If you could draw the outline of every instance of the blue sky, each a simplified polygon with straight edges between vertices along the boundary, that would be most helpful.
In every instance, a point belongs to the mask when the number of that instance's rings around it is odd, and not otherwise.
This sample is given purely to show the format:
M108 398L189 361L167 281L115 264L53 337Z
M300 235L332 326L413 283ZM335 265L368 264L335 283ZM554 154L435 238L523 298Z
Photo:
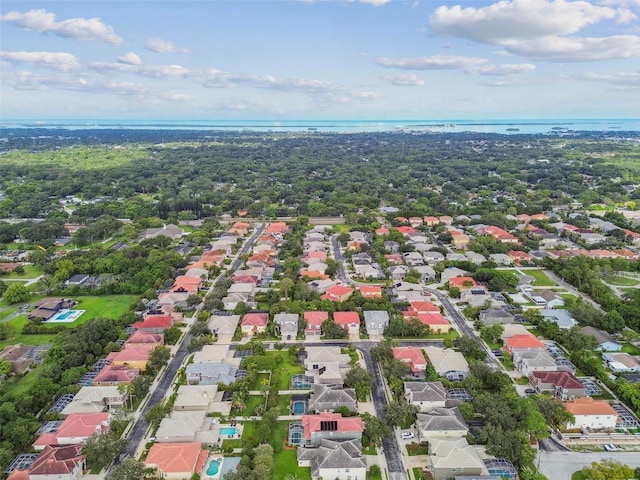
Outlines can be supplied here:
M640 0L559 0L445 1L441 0L211 1L113 1L3 1L0 8L0 116L4 119L478 119L543 118L640 118Z

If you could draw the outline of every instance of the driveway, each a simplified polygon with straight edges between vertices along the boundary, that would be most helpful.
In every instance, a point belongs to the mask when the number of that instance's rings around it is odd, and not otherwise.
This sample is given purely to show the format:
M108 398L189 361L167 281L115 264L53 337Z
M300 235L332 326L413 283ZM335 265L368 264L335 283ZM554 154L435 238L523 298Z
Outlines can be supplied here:
M605 459L611 458L629 466L635 468L640 466L640 452L610 452L592 453L570 452L540 452L536 460L539 472L546 476L548 480L569 480L573 473L581 469L586 466L590 466L592 462L601 462Z

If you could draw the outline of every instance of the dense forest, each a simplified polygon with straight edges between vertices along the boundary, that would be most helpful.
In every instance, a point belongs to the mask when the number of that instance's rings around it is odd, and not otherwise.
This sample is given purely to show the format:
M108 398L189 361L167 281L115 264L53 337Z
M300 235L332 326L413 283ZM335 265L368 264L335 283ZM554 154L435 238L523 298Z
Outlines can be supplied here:
M150 217L192 219L246 210L249 216L275 217L293 215L323 216L342 215L387 205L398 207L407 215L453 214L481 214L495 210L507 213L537 213L558 205L579 201L584 204L625 202L638 199L640 191L624 187L635 184L640 176L640 148L636 138L622 132L566 137L553 137L532 135L372 133L368 134L280 133L179 131L91 130L83 131L6 129L0 131L0 217L59 218L83 222L104 215L135 219ZM69 196L93 202L75 207L73 213L64 210L60 199Z

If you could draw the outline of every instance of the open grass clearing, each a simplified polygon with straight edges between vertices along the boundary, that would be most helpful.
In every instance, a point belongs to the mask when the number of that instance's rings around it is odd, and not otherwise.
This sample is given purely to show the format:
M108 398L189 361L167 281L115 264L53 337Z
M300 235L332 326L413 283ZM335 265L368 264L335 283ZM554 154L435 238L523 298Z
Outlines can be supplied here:
M14 272L7 274L0 275L0 280L4 280L7 279L11 280L18 279L22 279L27 280L35 278L43 274L44 272L36 266L30 264L24 266L24 273L18 273Z
M526 275L530 275L534 277L535 281L533 282L533 286L542 287L549 287L556 286L556 283L548 277L546 275L542 270L528 269L523 271Z
M637 279L621 276L609 276L604 280L608 283L615 286L631 287L639 285L640 283Z
M113 319L117 319L123 314L128 311L130 305L138 299L138 295L113 295L109 296L80 296L73 298L80 303L74 308L86 311L76 322L70 325L76 325L85 322L88 318L103 317Z

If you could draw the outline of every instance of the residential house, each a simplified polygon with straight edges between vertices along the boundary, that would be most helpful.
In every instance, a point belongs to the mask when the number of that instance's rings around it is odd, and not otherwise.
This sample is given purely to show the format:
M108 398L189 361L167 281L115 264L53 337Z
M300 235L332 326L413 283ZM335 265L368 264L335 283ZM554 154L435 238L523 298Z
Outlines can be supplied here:
M112 365L126 365L132 368L138 368L143 371L146 369L146 365L148 361L150 353L156 346L132 346L116 352L112 352L107 355L106 359L111 361Z
M28 319L39 319L43 321L46 321L62 310L72 308L78 303L72 300L60 298L46 298L34 303L34 309L28 313Z
M437 218L439 217L431 216L425 216L424 219L424 224L427 226L431 226L438 225L440 222L441 221Z
M226 231L230 234L237 236L243 237L247 235L249 230L252 226L248 223L244 222L236 222Z
M414 301L409 301L410 305L408 309L404 314L406 316L413 316L417 317L417 315L422 314L440 314L441 312L440 307L436 305L430 301L422 300L418 300Z
M321 296L321 300L329 300L335 302L344 302L348 300L352 296L354 292L353 288L342 285L336 285L327 289L325 294Z
M511 313L501 308L492 308L480 311L479 318L485 325L487 325L513 323L514 317Z
M358 407L355 389L351 388L344 388L340 385L313 384L312 387L313 391L310 396L308 406L309 410L317 413L324 412L334 412L337 408L346 407L350 412L358 412Z
M539 350L543 351L546 350L546 346L532 334L528 333L529 334L518 334L508 338L504 339L504 347L507 352L511 354L515 349L521 350L526 349L535 350Z
M533 302L544 307L546 309L555 309L563 307L565 303L561 295L553 290L546 289L544 290L534 290L528 295Z
M460 289L460 301L467 303L472 307L484 307L488 304L493 304L493 299L491 293L485 286L473 286L469 287L469 282L464 280L459 280L466 277L460 277L450 281L450 287L455 286Z
M61 480L78 480L83 477L83 473L86 468L86 456L82 454L82 445L76 444L77 445L55 446L46 446L29 468L28 475L28 480L48 480L52 479Z
M311 290L313 290L322 295L326 293L330 289L338 285L336 283L333 279L328 279L324 280L315 280L309 283L308 285Z
M444 316L439 313L419 313L416 315L406 315L407 312L403 312L405 319L410 318L417 318L422 324L427 326L431 332L440 334L449 332L451 328L451 324Z
M434 480L448 480L454 475L476 476L486 474L487 470L477 450L468 444L466 438L460 438L456 440L433 438L429 443L429 453L426 468L433 476Z
M0 359L7 361L11 364L12 373L17 374L23 374L33 365L34 359L29 357L28 354L33 348L31 345L18 344L6 346L0 353Z
M606 367L616 374L623 372L632 373L640 372L640 361L635 357L627 353L601 353Z
M343 417L341 413L324 412L312 415L303 415L301 423L304 430L303 437L303 446L319 446L323 440L351 440L355 439L360 440L364 429L363 420L359 417Z
M501 243L515 244L519 243L518 238L514 236L502 229L498 227L494 226L482 226L484 227L477 228L476 232L481 235L489 235Z
M361 285L359 289L361 296L366 299L382 299L382 289L380 286L372 285Z
M533 387L538 393L547 392L562 400L568 400L576 398L585 397L586 393L585 387L572 373L564 371L556 372L532 372L529 378Z
M445 257L441 252L437 251L427 251L423 252L423 257L425 261L428 265L433 266L441 262L442 261L444 261Z
M141 372L140 368L133 368L127 365L116 365L110 364L101 369L91 383L92 386L117 386L123 384L130 384Z
M429 441L435 438L441 438L456 439L465 437L468 433L469 429L460 412L458 407L442 408L438 407L433 409L428 413L418 413L415 425L418 432L418 438L420 442Z
M192 442L190 443L154 443L149 450L148 454L144 462L146 468L157 470L157 477L168 480L179 480L192 477L195 473L200 473L203 469L209 456L209 451L201 449L203 444Z
M164 345L164 333L150 333L138 330L132 333L123 345L123 348L146 347L144 346L156 347Z
M407 403L417 406L420 412L428 412L437 407L448 407L448 392L441 382L404 382L405 396Z
M143 235L145 239L155 238L159 236L165 236L173 240L177 240L181 238L184 234L183 229L178 226L174 224L166 224L159 228L149 228L144 231Z
M335 323L341 326L351 334L355 335L359 334L360 324L360 318L358 312L334 312L333 316Z
M142 321L136 322L132 324L132 327L142 332L149 333L163 333L164 330L173 326L174 322L174 318L169 315L150 315L145 317Z
M583 429L615 429L618 419L618 412L605 400L596 400L590 397L579 398L563 403L565 410L574 416L574 421L566 425L566 429L574 429L578 428Z
M193 385L214 385L221 383L228 385L234 382L236 378L237 367L229 363L224 362L216 363L208 363L190 364L186 366L186 379L188 384Z
M489 257L497 266L509 266L513 264L513 260L509 256L505 254L500 253L498 254L490 254Z
M412 268L420 274L420 282L425 282L434 281L436 277L436 272L431 266L427 265L420 265Z
M531 375L534 371L543 372L541 371L554 372L560 370L554 359L548 352L539 350L531 350L527 349L521 350L515 349L512 353L512 359L515 367L526 376Z
M568 311L560 309L552 309L546 308L544 309L540 309L539 312L543 317L546 320L557 324L560 329L569 330L579 324L571 315Z
M120 392L117 386L85 386L80 389L74 397L73 401L64 408L61 413L64 416L75 414L94 413L103 412L115 408L122 408L126 403L129 394L125 392Z
M230 342L240 322L241 315L211 315L207 323L210 331L218 337L218 341L226 342Z
M55 431L47 431L39 436L33 444L33 448L37 451L43 450L46 446L65 445L71 445L84 443L87 439L95 434L103 433L107 432L109 428L110 414L107 412L99 412L97 413L73 414L68 415Z
M419 233L418 232L415 228L407 226L400 226L396 228L398 232L400 232L403 236L408 237L413 234Z
M193 442L196 438L196 436L199 432L208 431L211 421L206 415L206 411L202 410L174 411L168 416L162 419L156 433L157 441L161 443L188 442Z
M217 385L181 385L178 389L177 396L174 403L174 409L177 411L200 411L209 412L214 411L214 405L218 396Z
M310 336L322 336L321 327L323 322L328 319L329 315L328 312L320 311L306 311L303 316L305 323L305 335Z
M402 255L405 263L410 268L415 266L424 265L424 259L422 255L418 252L412 251L414 252L407 252Z
M397 282L402 282L409 271L409 268L405 265L399 265L395 266L392 266L388 268L389 275L392 281Z
M509 250L507 254L513 261L514 264L519 265L523 263L527 263L531 262L532 258L529 254L523 251L513 250Z
M241 324L241 330L243 336L254 336L258 334L263 333L266 331L269 319L269 313L246 313L242 319Z
M427 362L421 349L414 347L396 347L392 349L393 357L398 360L406 364L409 368L411 376L416 379L425 377L427 365Z
M389 314L387 311L379 310L372 311L363 311L366 330L369 336L376 335L383 335L385 329L389 323Z
M452 225L453 221L453 217L447 215L443 215L437 218L439 218L439 223L442 223L446 225Z
M446 376L458 372L465 376L469 373L469 366L464 356L459 352L451 349L432 346L426 346L424 350L435 371L441 376Z
M452 240L452 244L454 248L459 249L466 250L470 241L470 237L466 234L458 230L452 230L451 232Z
M467 251L469 252L465 252L465 255L468 261L469 261L476 265L480 265L486 261L487 260L485 256L477 253L473 251Z
M607 332L593 327L588 326L580 329L581 333L585 335L589 335L593 336L597 340L597 345L596 350L601 351L621 351L622 347L620 343L616 342L614 338Z
M298 448L297 453L298 466L303 467L310 467L312 480L330 479L334 480L367 480L367 464L362 452L362 447L360 439L344 440L323 439L316 448Z
M274 315L274 322L279 328L279 330L282 340L295 340L298 332L298 326L299 314L279 313Z
M314 377L314 383L342 385L344 376L351 366L351 357L347 354L343 354L339 347L326 346L318 347L307 346L303 352L303 362L306 373Z
M472 277L466 276L461 276L448 279L449 288L456 287L460 289L460 290L469 289L476 287L476 281ZM482 291L482 288L477 289Z

